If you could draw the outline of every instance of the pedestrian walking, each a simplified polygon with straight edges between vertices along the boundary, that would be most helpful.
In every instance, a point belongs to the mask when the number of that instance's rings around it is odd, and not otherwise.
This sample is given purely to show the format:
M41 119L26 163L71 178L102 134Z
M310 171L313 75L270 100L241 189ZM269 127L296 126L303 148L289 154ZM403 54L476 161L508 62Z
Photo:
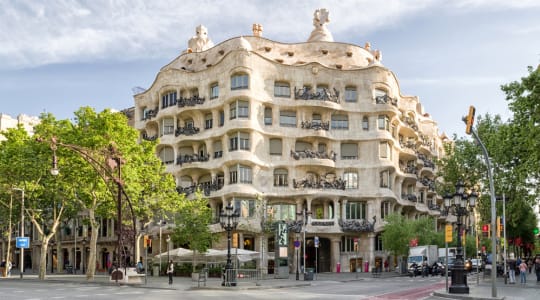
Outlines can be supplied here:
M12 265L11 261L8 260L6 264L7 272L7 277L10 277L11 275L11 270L13 265Z
M167 268L167 272L169 280L169 285L172 285L173 281L174 265L172 260L170 260Z
M524 260L523 260L519 266L520 274L520 283L523 285L527 284L526 283L526 274L528 267Z
M535 263L534 266L537 279L537 284L540 284L540 255L537 255L535 259Z
M509 284L515 284L516 263L516 261L513 256L512 253L510 259L507 260L507 268L508 268L507 272L509 279Z

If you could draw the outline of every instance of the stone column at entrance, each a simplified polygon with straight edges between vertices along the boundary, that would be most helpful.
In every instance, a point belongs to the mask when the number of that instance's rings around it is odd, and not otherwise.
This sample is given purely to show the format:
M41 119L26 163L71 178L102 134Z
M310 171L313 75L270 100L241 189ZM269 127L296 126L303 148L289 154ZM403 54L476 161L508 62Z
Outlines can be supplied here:
M370 271L372 270L370 269L375 267L375 258L374 254L375 248L375 233L370 233L368 234L369 246L369 251L368 255L369 267L368 272Z
M330 237L331 247L331 254L330 252L331 258L331 271L333 272L337 272L337 263L341 264L340 257L340 238L338 237L332 237L331 239Z

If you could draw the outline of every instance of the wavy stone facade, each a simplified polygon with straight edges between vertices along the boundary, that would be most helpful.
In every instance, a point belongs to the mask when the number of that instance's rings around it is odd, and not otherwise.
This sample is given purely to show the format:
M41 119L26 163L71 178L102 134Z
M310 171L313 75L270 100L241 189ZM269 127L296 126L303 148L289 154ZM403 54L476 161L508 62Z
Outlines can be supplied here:
M275 245L273 235L266 225L282 220L289 224L289 265L292 273L296 268L297 259L293 241L305 231L305 267L314 267L316 251L319 272L340 271L353 271L356 265L382 266L384 260L394 261L384 249L379 234L384 228L384 219L389 213L399 212L411 217L418 215L440 216L440 198L435 191L435 160L443 151L437 125L424 110L417 97L402 95L395 74L381 64L381 53L370 49L369 44L363 47L345 43L321 41L292 44L285 44L263 38L254 29L254 36L232 38L208 49L194 52L191 48L161 69L151 87L135 96L135 128L139 130L143 139L159 139L158 155L177 180L178 191L189 196L199 187L204 192L217 219L222 208L231 202L242 213L237 231L239 247L262 252L259 265L272 271ZM211 229L225 237L224 233L217 222ZM320 247L315 251L314 236L319 237ZM301 219L304 214L308 217L305 227ZM359 246L355 251L355 240Z

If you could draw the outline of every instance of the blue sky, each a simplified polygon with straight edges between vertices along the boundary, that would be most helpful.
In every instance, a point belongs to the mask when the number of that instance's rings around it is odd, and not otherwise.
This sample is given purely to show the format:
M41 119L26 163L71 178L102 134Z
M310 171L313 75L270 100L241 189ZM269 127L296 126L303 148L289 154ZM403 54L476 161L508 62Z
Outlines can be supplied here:
M479 0L339 1L242 1L238 0L118 1L18 1L0 0L0 112L15 116L22 113L36 116L43 112L50 112L60 119L73 118L73 112L82 106L90 106L99 111L105 108L121 109L133 106L132 87L149 87L160 69L187 48L187 42L199 24L205 25L214 44L242 35L251 35L251 25L258 22L264 26L263 37L282 42L306 42L312 29L312 17L315 9L325 7L331 12L328 27L336 41L361 45L368 41L383 53L382 63L397 75L403 95L417 95L426 110L439 123L440 131L464 136L464 128L461 117L467 113L469 105L475 105L478 114L501 114L505 119L511 116L500 86L527 75L527 67L540 65L540 1Z

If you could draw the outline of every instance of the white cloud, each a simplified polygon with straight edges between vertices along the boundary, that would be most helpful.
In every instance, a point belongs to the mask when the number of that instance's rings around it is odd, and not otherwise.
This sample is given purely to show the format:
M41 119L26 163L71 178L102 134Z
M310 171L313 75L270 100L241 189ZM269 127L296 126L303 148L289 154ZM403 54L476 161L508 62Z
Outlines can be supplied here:
M27 68L54 63L87 62L101 59L134 60L145 58L172 58L187 46L187 41L194 33L195 25L204 24L209 28L209 35L216 44L232 37L251 34L251 23L261 23L264 27L263 36L279 41L290 42L305 41L312 29L311 16L316 8L323 7L329 8L331 21L329 27L335 36L354 33L360 35L390 26L397 26L404 18L412 18L417 14L443 7L449 7L453 9L520 8L539 6L540 1L462 0L448 3L442 0L414 0L406 1L392 0L375 2L367 0L360 1L344 0L338 2L298 0L258 1L236 0L221 1L201 0L155 0L151 1L133 0L107 1L103 0L83 1L53 0L44 2L0 0L0 28L9 29L0 31L0 68Z

